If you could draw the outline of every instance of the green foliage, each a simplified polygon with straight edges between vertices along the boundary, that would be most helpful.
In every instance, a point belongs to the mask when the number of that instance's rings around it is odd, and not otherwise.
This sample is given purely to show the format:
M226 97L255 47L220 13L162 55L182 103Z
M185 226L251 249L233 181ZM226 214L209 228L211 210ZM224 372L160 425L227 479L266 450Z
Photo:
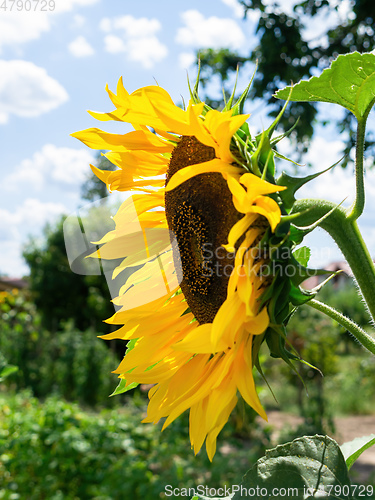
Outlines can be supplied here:
M375 46L374 22L375 18L375 4L369 0L355 0L351 5L351 10L341 22L321 33L317 39L311 40L307 38L305 28L312 22L317 22L318 16L323 18L329 14L331 10L339 8L339 1L335 5L325 0L309 0L301 1L295 5L291 14L286 14L279 0L271 3L260 0L238 0L243 5L245 18L250 11L259 15L256 32L259 36L259 43L247 57L234 52L210 49L199 52L204 83L210 78L217 76L224 87L229 74L235 71L238 63L243 63L247 61L258 62L258 68L249 97L253 99L260 98L265 100L271 117L275 117L282 107L273 96L280 87L312 77L318 71L326 67L339 55L355 51L362 52L371 52ZM284 130L288 130L296 121L298 117L303 117L295 129L292 136L296 139L297 147L300 152L305 152L313 133L317 118L317 109L315 104L308 102L294 102L289 105L280 122ZM347 156L355 144L355 124L350 113L346 113L342 119L337 123L339 131L345 133L343 139L347 142L344 152ZM367 145L373 154L374 139L373 134L367 138Z
M53 226L47 225L44 231L44 241L42 245L38 244L35 240L31 240L25 248L23 254L30 269L29 283L33 299L40 315L43 326L48 329L54 331L62 330L65 322L73 320L76 327L82 331L90 327L105 333L109 333L109 327L102 320L111 316L114 311L106 281L103 275L91 275L87 276L74 273L70 268L66 252L63 229L64 216Z
M352 354L341 354L338 360L338 368L337 373L325 381L326 392L328 397L328 404L331 409L336 415L343 414L357 415L364 414L373 415L375 411L375 388L374 384L375 374L375 359L367 355L358 347L351 350Z
M371 414L375 408L375 388L373 382L375 374L375 359L369 357L354 338L339 324L307 306L299 307L288 323L287 334L287 344L297 352L299 356L318 369L300 362L294 363L304 383L287 366L275 364L273 360L262 358L262 366L265 376L276 396L278 403L277 408L289 412L298 412L305 419L299 428L290 430L286 429L282 432L282 438L288 440L305 434L326 433L334 430L333 416L340 414ZM369 318L364 305L359 299L357 289L350 280L338 275L319 292L319 299L342 311L345 315L351 317L361 326L367 325ZM267 407L274 407L275 403L270 393L266 390L263 399Z
M324 498L333 499L353 499L350 487L351 485L345 460L336 442L326 436L305 437L266 451L266 456L261 458L248 472L244 478L242 485L247 489L258 487L264 491L271 492L275 489L280 493L271 495L273 499L285 498L285 490L294 489L295 493L289 495L298 498L312 498L317 496L316 490L322 490ZM242 496L236 493L233 498L237 499ZM261 498L261 494L255 495L255 498ZM344 485L348 488L347 494Z
M234 483L264 452L263 443L255 439L246 442L230 437L233 432L233 427L223 434L227 439L226 446L218 450L214 464L210 463L203 452L194 457L188 444L188 426L186 416L162 433L159 425L141 424L139 416L144 407L130 400L123 409L107 410L100 413L85 412L76 405L64 402L52 396L41 405L36 399L22 393L16 396L0 396L0 498L38 500L45 498L49 500L75 500L79 499L114 500L152 500L165 497L163 493L166 485L177 487L193 487L199 484L214 486Z
M17 389L30 388L37 397L45 397L54 392L72 400L77 400L90 405L101 404L112 405L116 402L108 397L116 383L116 375L109 375L118 363L116 356L110 351L104 341L98 339L94 330L89 330L82 332L67 324L62 332L52 333L40 326L40 319L32 303L21 293L9 293L0 305L0 351L3 358L10 364L19 368L5 381L8 385Z

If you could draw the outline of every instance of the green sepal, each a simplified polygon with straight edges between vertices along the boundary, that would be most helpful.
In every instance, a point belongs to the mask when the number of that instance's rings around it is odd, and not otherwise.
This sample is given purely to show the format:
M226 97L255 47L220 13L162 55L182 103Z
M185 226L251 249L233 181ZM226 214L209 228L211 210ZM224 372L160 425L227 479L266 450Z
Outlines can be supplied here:
M277 157L279 159L290 162L291 163L300 167L303 166L303 165L283 155L279 152L273 149L275 157ZM272 143L271 141L271 145L272 147Z
M327 274L331 274L333 272L322 269L308 268L301 264L296 260L293 255L289 260L289 266L293 266L295 268L295 272L293 274L290 278L293 284L298 287L301 283L311 277L315 276L319 276Z
M259 134L255 137L256 149L251 157L252 161L252 164L256 164L259 169L258 161L262 166L263 168L258 170L262 173L262 178L265 178L267 172L273 177L275 173L274 153L271 147L270 136L267 130Z
M276 358L282 359L294 372L298 377L302 383L306 391L307 391L305 383L302 377L295 366L291 361L303 361L300 357L285 349L286 335L286 330L284 325L276 327L268 328L266 337L267 345L270 351L270 356Z
M314 298L317 292L306 290L301 289L299 286L294 285L294 283L291 283L291 289L289 293L289 298L291 303L295 306L299 306L304 304L313 298Z
M276 403L278 404L278 401L264 373L260 364L259 356L259 352L261 344L262 344L265 339L266 333L263 334L254 336L252 354L253 365L255 366L258 372L266 384L272 395Z
M286 209L290 210L296 200L295 195L298 189L299 189L308 182L327 172L341 162L343 158L340 159L340 160L324 170L304 177L294 177L288 174L284 170L276 182L277 185L284 186L288 189L279 192L281 199L282 199Z
M330 271L330 276L327 278L317 286L312 289L311 292L312 292L316 295L331 279L342 272L342 270L337 270L339 271L331 272ZM327 275L327 272L326 273Z
M314 207L308 207L308 208L300 212L294 212L287 215L281 215L281 222L293 222L297 220L302 216L304 216L314 211Z
M200 103L201 101L199 97L198 92L200 77L201 64L200 63L200 58L198 58L198 66L197 77L193 88L191 88L191 86L188 74L187 75L187 82L191 100L196 104Z
M288 297L290 288L290 284L289 280L286 280L279 277L279 271L277 271L277 274L271 284L263 294L260 300L260 308L267 302L269 301L268 306L268 312L272 323L277 323L276 318L279 311L283 309L288 302Z
M112 394L111 393L109 397L117 395L122 394L138 386L140 384L136 382L134 382L130 384L126 387L127 381L125 378L121 378L121 379L118 385ZM127 343L126 348L126 350L125 355L132 350L135 346L138 339L132 339Z
M281 219L280 223L277 226L275 231L275 235L278 237L283 237L289 233L291 225L289 221Z
M304 227L298 227L291 224L290 238L296 245L300 244L303 240L303 238L318 226L327 218L339 207L340 207L344 200L336 205L324 215L312 224L308 226ZM303 214L302 211L299 215Z
M250 81L246 88L234 105L232 107L232 102L233 102L236 85L235 86L232 95L224 109L224 111L231 109L232 109L232 116L238 115L239 114L243 114L244 105L255 76L257 69L257 64L254 72ZM238 71L238 67L237 70L236 82L237 84ZM227 108L228 104L230 107Z
M283 139L289 136L299 123L300 117L298 117L292 127L282 134L281 134L273 139L271 141L271 145L274 146L275 145ZM287 160L298 165L300 165L299 164L285 157L283 157Z
M251 135L248 123L246 121L237 131L235 135L237 134L244 142L249 141L251 141Z
M270 126L265 132L269 138L270 140L271 138L273 133L282 117L289 102L289 98L292 93L292 88L289 93L289 97L287 98L285 103L283 107L275 119ZM291 133L291 129L290 131L286 132L286 134Z
M300 361L301 359L298 355L294 354L286 349L285 348L286 338L286 334L285 327L281 326L278 330L271 326L267 331L266 339L267 345L270 351L270 356L275 358L282 359L296 372L296 369L291 361Z
M126 387L126 383L127 383L126 379L121 379L118 385L112 394L110 394L110 397L113 396L125 393L130 390L133 389L139 385L139 383L135 382L134 382L130 384Z

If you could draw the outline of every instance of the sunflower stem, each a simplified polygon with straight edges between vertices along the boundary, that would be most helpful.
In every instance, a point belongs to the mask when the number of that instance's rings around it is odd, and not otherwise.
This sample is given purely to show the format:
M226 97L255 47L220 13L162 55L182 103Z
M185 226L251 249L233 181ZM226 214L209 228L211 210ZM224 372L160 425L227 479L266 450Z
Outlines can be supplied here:
M355 166L356 188L356 196L355 200L353 204L350 208L348 212L347 219L355 221L363 213L365 202L364 175L364 170L363 159L364 155L365 133L366 122L367 116L366 116L358 120L356 139L356 149Z
M354 322L335 309L328 305L314 299L313 299L305 304L323 313L329 317L336 321L345 328L367 349L373 354L375 354L375 339L368 334Z

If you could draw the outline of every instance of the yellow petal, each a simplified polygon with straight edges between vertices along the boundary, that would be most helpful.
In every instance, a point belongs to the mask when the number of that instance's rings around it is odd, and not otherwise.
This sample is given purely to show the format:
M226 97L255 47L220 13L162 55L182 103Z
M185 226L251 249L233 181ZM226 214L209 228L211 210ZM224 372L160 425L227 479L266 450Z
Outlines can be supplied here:
M238 400L235 394L230 402L223 410L219 415L217 421L217 425L209 433L206 439L206 449L209 460L212 462L214 456L216 451L216 440L219 433L222 429L228 420L231 413L236 405Z
M254 213L250 213L245 215L236 223L234 225L231 229L228 236L228 244L223 247L229 252L234 252L236 243L238 240L247 230L256 219L258 217Z
M241 170L237 167L224 162L219 159L214 159L212 160L198 164L189 166L181 169L174 174L168 183L166 187L166 191L170 191L174 189L189 179L197 175L212 172L216 172L228 175L234 175Z
M159 153L170 152L174 149L174 145L170 143L166 142L150 132L138 130L123 135L108 133L96 128L90 128L70 135L78 139L92 149L101 149L122 152L129 150L139 150Z
M237 334L242 329L245 315L245 307L239 299L237 294L231 294L224 302L219 309L213 321L211 335L211 342L215 348L214 352L227 349L228 347L232 347Z
M253 335L261 334L268 328L269 324L269 318L266 306L264 307L259 314L253 317L247 317L244 325L247 331Z
M188 336L187 334L181 342L174 345L174 350L182 350L186 352L197 353L211 353L215 352L214 346L211 340L211 334L212 324L208 323L197 326Z
M240 181L242 184L246 186L248 194L251 199L257 196L262 195L269 194L281 191L287 188L284 186L280 186L272 184L262 179L251 173L246 173L241 176Z
M281 217L281 212L279 207L277 203L271 198L264 196L259 196L256 200L254 205L249 208L249 213L257 213L267 218L273 232L280 221Z
M252 373L252 364L247 363L245 360L244 350L246 346L247 353L246 355L247 359L251 359L252 343L252 336L244 346L244 343L239 347L236 358L236 364L235 377L238 389L244 399L263 419L267 420L266 414L259 400Z

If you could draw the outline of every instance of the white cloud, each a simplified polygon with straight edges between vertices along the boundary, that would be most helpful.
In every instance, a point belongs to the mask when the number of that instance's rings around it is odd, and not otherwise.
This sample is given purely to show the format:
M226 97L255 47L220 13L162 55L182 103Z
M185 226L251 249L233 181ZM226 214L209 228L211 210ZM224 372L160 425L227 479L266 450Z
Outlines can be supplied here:
M17 168L4 179L4 187L9 190L18 190L20 184L27 185L37 191L40 191L45 186L51 183L63 184L64 188L70 187L74 188L85 180L86 176L90 170L88 165L93 162L93 156L87 149L75 149L63 147L58 147L52 144L46 144L30 158L23 160Z
M6 124L8 121L8 114L4 112L1 112L0 110L0 125L2 124Z
M244 8L240 3L239 5L238 0L221 0L222 2L223 3L232 9L234 16L238 18L243 18L244 14Z
M99 24L99 28L103 31L108 32L110 32L112 28L112 22L110 18L102 18Z
M17 241L7 241L2 243L1 249L2 253L2 259L0 265L0 273L4 273L11 277L16 277L18 278L29 274L29 270L25 262L21 256L20 245Z
M53 12L55 13L66 12L70 11L77 7L83 7L92 5L99 2L101 0L66 0L62 1L55 1L55 8Z
M57 14L71 11L77 7L89 6L96 3L101 0L56 0L54 10L43 11L36 8L35 12L33 8L29 11L17 11L15 5L12 11L9 10L0 16L0 53L3 46L7 45L12 46L16 46L40 38L41 35L51 29L52 21L53 17Z
M345 199L343 206L347 207L354 201L355 193L355 180L354 167L353 163L351 163L344 169L339 164L331 170L311 181L297 191L297 198L314 198L325 199L336 203L340 203ZM297 175L301 177L326 169L337 162L342 156L342 152L344 148L344 143L340 140L329 140L322 136L316 136L312 141L308 152L304 158L304 163L310 163L312 168L299 166ZM375 171L368 169L365 178L365 184L367 197L366 212L372 214L375 210ZM279 149L284 154L288 155L288 151L284 147ZM279 144L279 147L283 144L282 140Z
M6 209L0 209L0 231L2 243L6 241L16 241L21 242L25 228L29 234L35 230L40 230L46 222L51 221L57 216L67 211L66 207L62 203L44 202L34 198L26 198L21 205L20 204L14 212Z
M246 41L243 32L235 20L228 18L220 18L213 16L206 18L197 10L188 10L181 14L182 19L185 26L177 29L176 42L182 45L197 48L221 48L240 49Z
M195 53L191 52L183 52L179 54L178 62L179 60L179 66L184 69L187 69L193 65L196 61L196 57Z
M46 223L54 221L60 214L67 213L67 209L62 203L48 202L43 202L34 198L26 198L21 205L20 204L14 212L6 209L0 209L0 233L2 257L0 267L0 272L5 272L10 275L19 277L28 273L28 267L26 266L21 254L23 245L26 237L30 234L35 234L39 233Z
M124 30L125 34L130 38L136 38L149 37L154 35L161 30L161 24L159 20L155 18L151 19L143 17L144 18L135 18L129 14L125 16L119 17L113 19L112 23L113 29Z
M93 48L92 47L83 36L78 36L76 39L71 42L68 46L69 51L71 52L74 57L80 58L90 56L94 54L95 52Z
M111 19L109 18L103 18L100 23L100 29L106 33L104 38L105 50L111 53L124 53L129 61L139 62L144 68L150 68L167 56L168 50L166 46L157 38L156 33L162 29L159 20L142 17L143 18L136 18L130 15L126 15Z
M49 76L44 68L37 66L31 62L20 60L12 60L10 61L0 60L0 73L2 77L0 81L0 123L5 123L10 114L25 117L33 117L38 116L59 106L68 100L68 95L65 89L56 80Z
M73 16L73 20L71 25L72 27L77 29L80 28L85 25L86 21L86 18L83 16L79 14L77 14Z
M50 25L48 14L43 12L11 12L0 15L0 52L3 45L15 45L24 43L39 38L43 32L49 31Z
M104 37L105 49L106 51L112 53L126 52L126 45L124 41L119 37L115 35L107 35Z
M162 60L167 56L168 52L167 47L160 42L158 38L154 36L148 37L142 37L138 39L130 39L127 44L127 50L129 50L128 56L130 60L141 63L145 68L151 68L158 62Z

